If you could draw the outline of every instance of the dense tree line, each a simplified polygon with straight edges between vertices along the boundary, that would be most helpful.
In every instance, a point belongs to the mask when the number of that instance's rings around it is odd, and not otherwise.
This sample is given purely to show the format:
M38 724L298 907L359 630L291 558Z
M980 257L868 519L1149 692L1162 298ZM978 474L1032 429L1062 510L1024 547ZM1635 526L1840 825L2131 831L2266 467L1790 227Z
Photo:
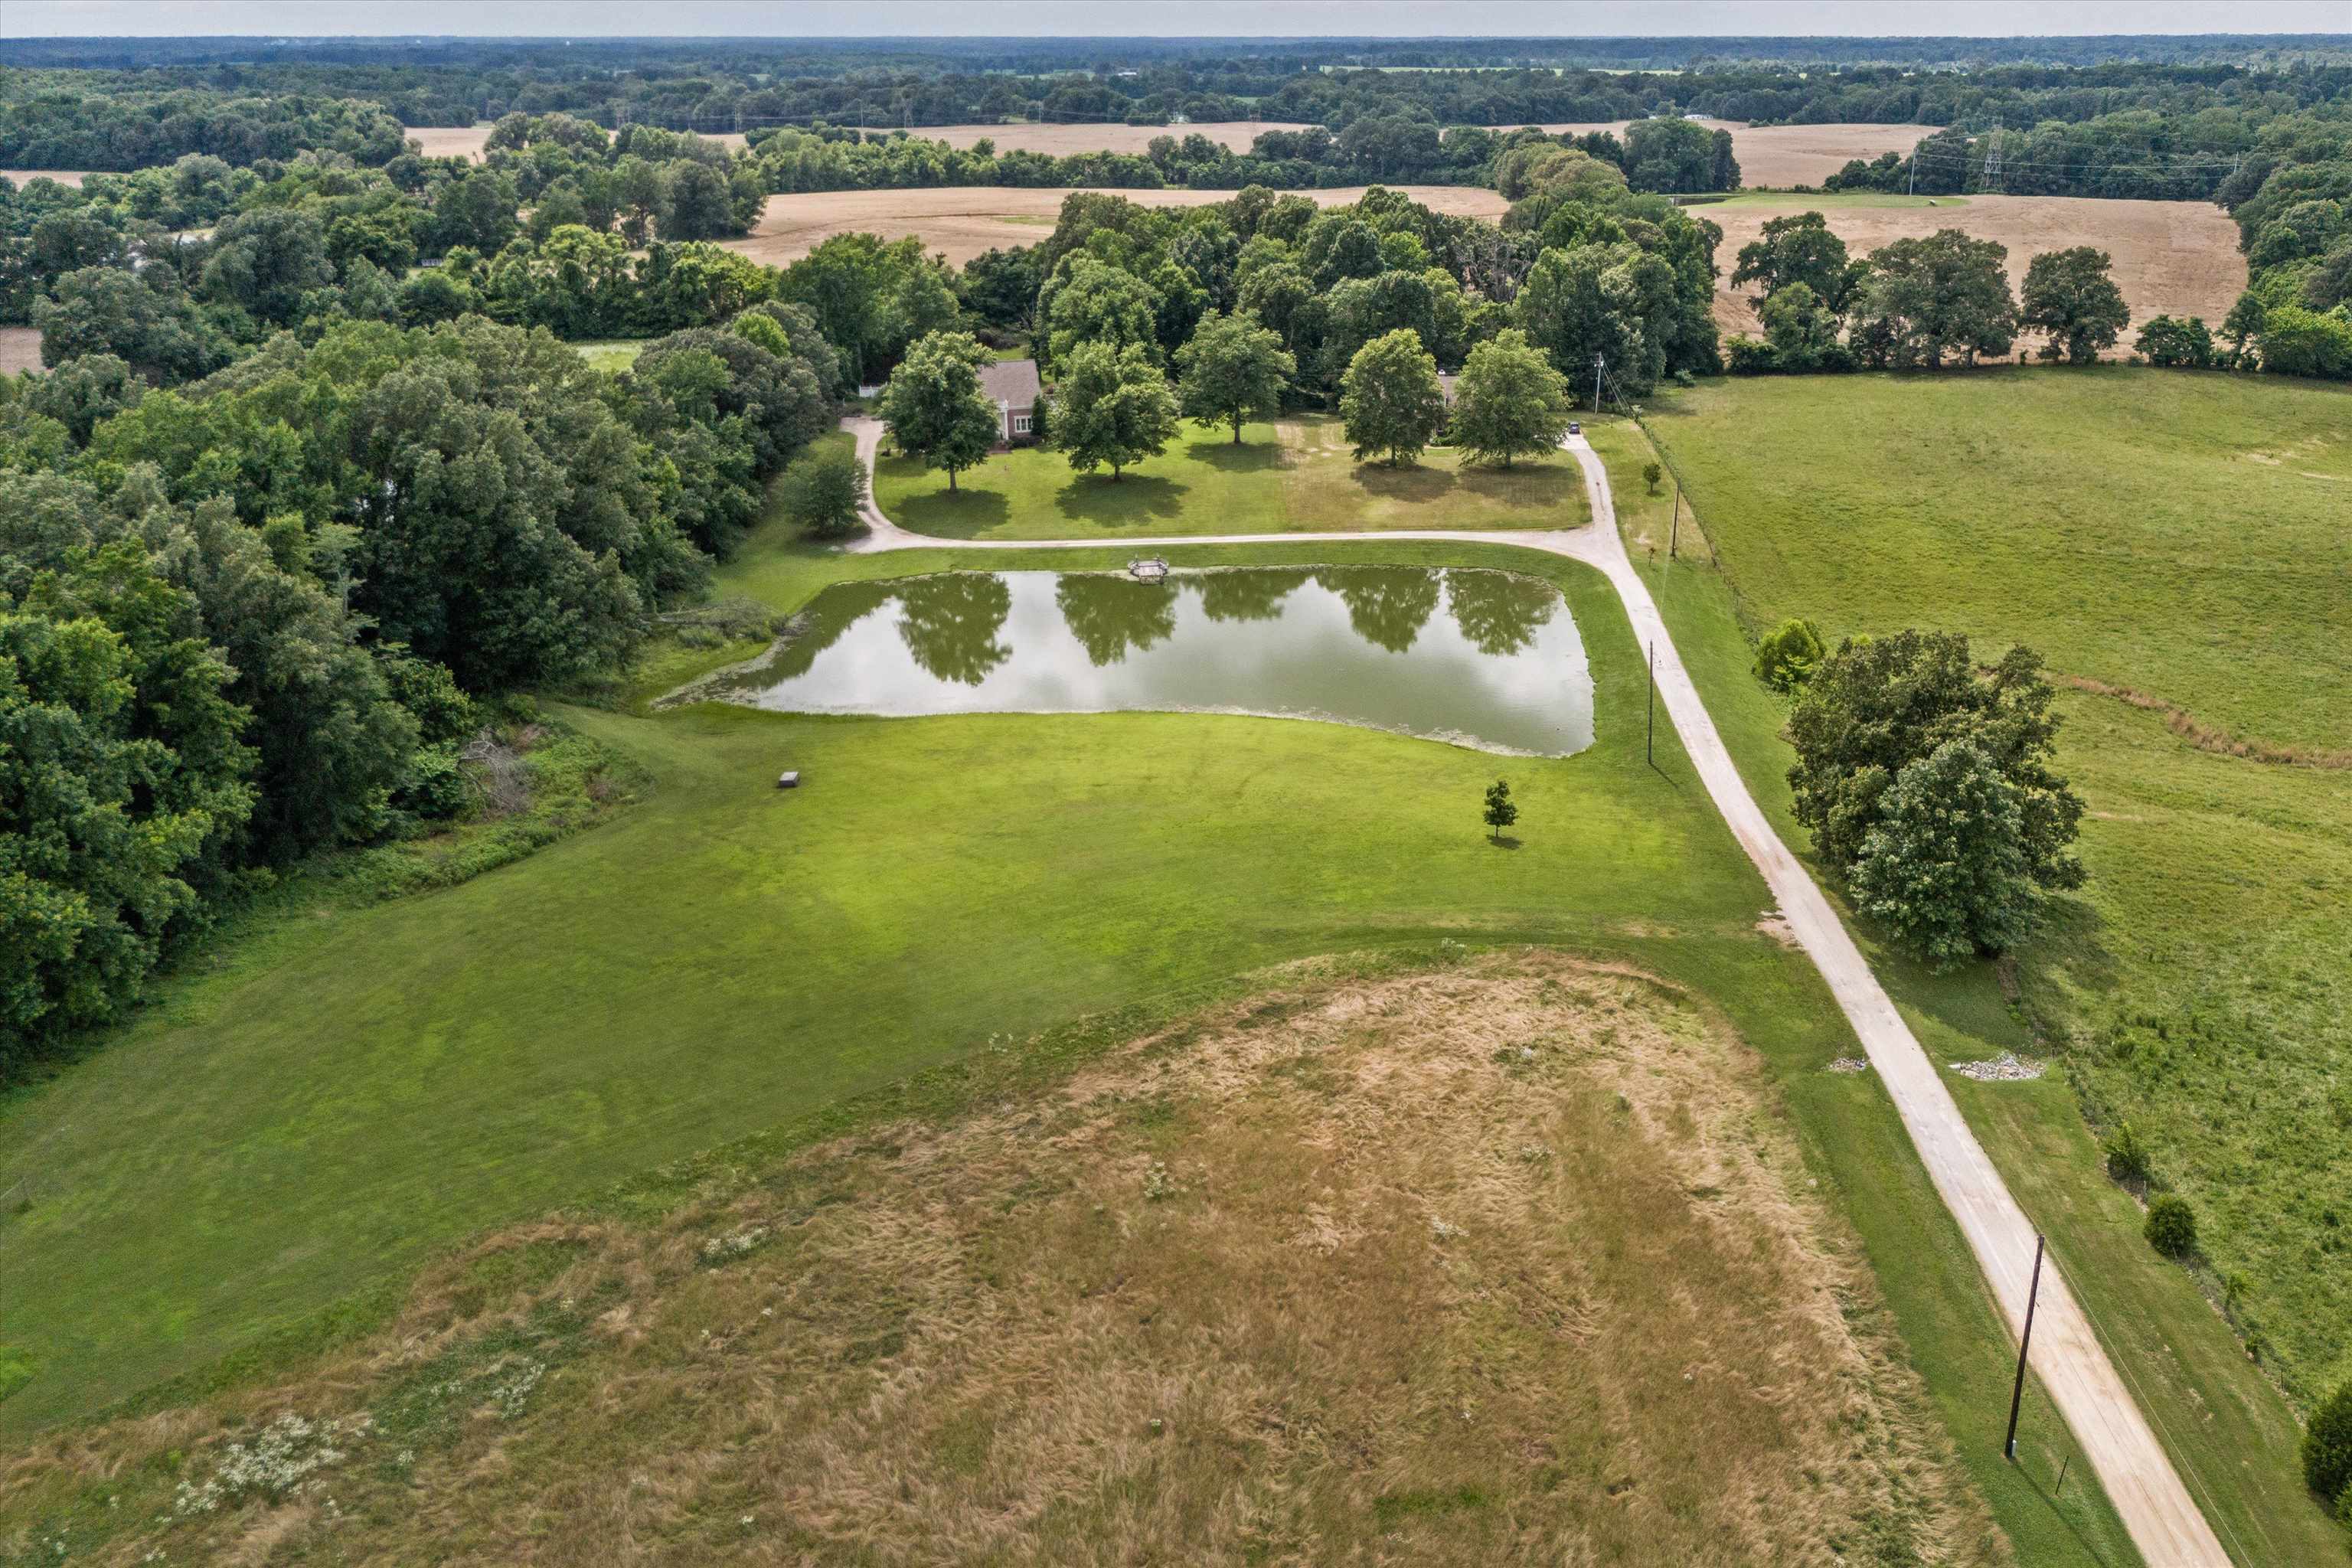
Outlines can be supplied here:
M84 90L75 77L60 75L0 90L0 165L125 172L171 163L187 154L205 154L236 165L289 159L305 151L333 151L364 163L383 164L404 151L402 123L380 104L317 91L248 96L204 91Z
M114 354L79 354L47 374L0 382L0 1077L121 1012L161 955L268 869L310 851L403 834L464 804L456 757L480 700L602 669L633 652L656 605L701 590L709 561L731 550L760 509L765 482L831 421L840 364L807 312L767 300L730 321L656 339L625 376L606 376L554 337L469 315L425 328L344 316L275 336L205 377L161 390ZM244 270L259 287L296 288L304 280L266 257Z
M17 189L0 180L0 321L43 321L40 306L100 293L187 317L221 306L200 335L248 344L268 330L341 308L375 319L432 321L479 308L479 289L530 273L557 233L583 230L611 255L654 247L637 271L671 285L674 264L724 270L733 259L677 245L746 233L764 200L753 173L708 140L640 126L615 134L561 115L500 121L482 165L404 153L378 168L337 153L308 152L241 168L204 153L131 174L93 176L79 190L37 179ZM639 334L729 316L749 300L684 311L673 287L667 300L625 310L582 306L579 314L604 318L583 332ZM268 231L282 273L303 280L289 293L246 286L254 238ZM489 309L503 319L561 324L515 301L511 289ZM49 362L109 345L81 335L58 347ZM142 295L127 278L83 277L91 268L135 276L148 287ZM443 277L415 275L415 268L450 259Z

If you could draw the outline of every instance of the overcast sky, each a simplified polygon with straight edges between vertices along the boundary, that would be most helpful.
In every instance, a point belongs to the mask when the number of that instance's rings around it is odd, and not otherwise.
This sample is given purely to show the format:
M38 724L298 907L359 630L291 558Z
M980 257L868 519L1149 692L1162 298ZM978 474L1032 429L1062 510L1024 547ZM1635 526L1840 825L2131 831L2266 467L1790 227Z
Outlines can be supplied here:
M1832 35L1892 36L2352 32L2352 0L1981 0L1900 4L1884 0L0 0L0 37L87 36L322 35L877 37L969 36L1379 37L1612 37Z

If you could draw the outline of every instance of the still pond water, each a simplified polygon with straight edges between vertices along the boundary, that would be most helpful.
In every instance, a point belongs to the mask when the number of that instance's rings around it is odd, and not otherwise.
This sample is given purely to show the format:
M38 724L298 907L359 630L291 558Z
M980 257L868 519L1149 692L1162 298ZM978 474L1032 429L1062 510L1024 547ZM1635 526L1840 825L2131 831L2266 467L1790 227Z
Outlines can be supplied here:
M996 712L1206 711L1323 720L1402 732L1501 752L1561 756L1591 743L1592 685L1580 634L1557 589L1538 579L1496 571L1329 567L1186 573L1149 584L1118 574L957 573L886 583L834 585L814 599L794 638L772 657L730 672L705 692L784 711L895 716Z

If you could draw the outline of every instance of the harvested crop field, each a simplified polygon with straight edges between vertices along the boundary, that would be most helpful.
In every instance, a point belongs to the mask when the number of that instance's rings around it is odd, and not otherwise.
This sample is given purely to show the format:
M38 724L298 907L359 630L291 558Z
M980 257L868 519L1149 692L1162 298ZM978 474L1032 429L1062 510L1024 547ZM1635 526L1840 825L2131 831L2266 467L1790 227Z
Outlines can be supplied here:
M2115 279L2131 310L2135 326L2158 314L2200 316L2216 327L2247 284L2247 269L2233 222L2220 206L2200 203L1984 195L1908 205L1900 196L1851 203L1797 195L1740 198L1693 206L1689 211L1723 227L1716 316L1726 331L1757 332L1757 319L1744 290L1733 291L1728 283L1740 247L1758 238L1767 219L1817 209L1854 254L1863 255L1895 240L1952 227L2006 245L2012 288L2021 284L2032 256L2074 246L2093 245L2112 254ZM2129 347L2129 331L2118 352Z
M121 1507L86 1510L110 1560L261 1561L331 1550L339 1561L994 1563L2000 1563L2010 1552L1958 1470L1849 1237L1823 1209L1749 1052L1683 994L1642 976L1534 952L1405 973L1318 959L1275 973L1271 989L1117 1048L1066 1079L949 1121L888 1123L760 1168L710 1167L693 1199L654 1218L544 1221L494 1237L426 1274L388 1326L289 1384L93 1432L16 1459L6 1476L18 1518L100 1488ZM292 1462L331 1453L284 1502L205 1489L255 1430L280 1432ZM173 1507L172 1488L225 1504Z
M1853 159L1871 160L1890 150L1907 155L1917 142L1942 128L1937 126L1908 124L1843 123L1756 127L1740 122L1693 117L1709 128L1730 130L1744 186L1818 185ZM1606 131L1622 136L1629 121L1603 122L1554 123L1540 127L1554 134Z
M1251 121L1160 125L1096 124L979 124L910 128L910 136L944 142L957 148L969 148L982 138L992 141L998 152L1024 151L1058 155L1092 152L1143 153L1153 138L1165 135L1181 140L1192 135L1202 135L1234 152L1247 153L1258 135L1270 132L1305 129L1299 122Z
M840 233L866 231L891 241L912 235L958 266L989 249L1039 243L1050 234L1069 188L1018 188L982 186L794 194L771 196L752 235L724 245L766 265L785 265L804 256L825 239ZM1438 211L1495 219L1508 205L1493 190L1470 186L1391 186ZM1108 192L1151 206L1197 206L1231 199L1233 191L1136 189ZM1300 192L1325 207L1360 200L1366 186Z
M48 179L68 187L80 188L89 171L41 169L0 169L0 175L20 188L29 181L37 179Z
M38 329L26 326L0 326L0 375L11 375L25 370L38 372L43 368L40 353L41 333Z
M493 126L485 122L465 127L404 127L407 140L418 143L422 155L429 157L462 157L479 162ZM744 134L731 133L705 134L703 139L717 142L731 149L740 149L747 143Z

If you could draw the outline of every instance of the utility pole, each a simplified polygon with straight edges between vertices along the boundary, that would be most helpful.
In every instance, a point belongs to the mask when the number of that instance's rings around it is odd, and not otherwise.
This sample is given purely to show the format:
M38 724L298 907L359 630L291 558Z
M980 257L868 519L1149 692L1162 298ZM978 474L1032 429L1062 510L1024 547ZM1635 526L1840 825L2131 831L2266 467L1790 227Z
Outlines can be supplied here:
M2011 1463L2015 1462L2016 1434L2032 1330L2038 1296L2038 1285L2044 1250L2044 1237L2037 1232L2036 1253L2029 1296L2029 1304L2022 1332L2004 1449L2005 1456Z
M1670 527L1670 561L1677 558L1678 549L1678 528L1681 489L1677 477L1675 485L1673 519Z
M1601 409L1601 381L1603 360L1601 354L1596 353L1594 360L1595 374L1595 388L1592 405L1596 414Z
M1654 767L1654 641L1649 645L1648 657L1647 701L1647 731L1645 735L1645 762ZM2012 1414L2012 1435L2014 1421Z

